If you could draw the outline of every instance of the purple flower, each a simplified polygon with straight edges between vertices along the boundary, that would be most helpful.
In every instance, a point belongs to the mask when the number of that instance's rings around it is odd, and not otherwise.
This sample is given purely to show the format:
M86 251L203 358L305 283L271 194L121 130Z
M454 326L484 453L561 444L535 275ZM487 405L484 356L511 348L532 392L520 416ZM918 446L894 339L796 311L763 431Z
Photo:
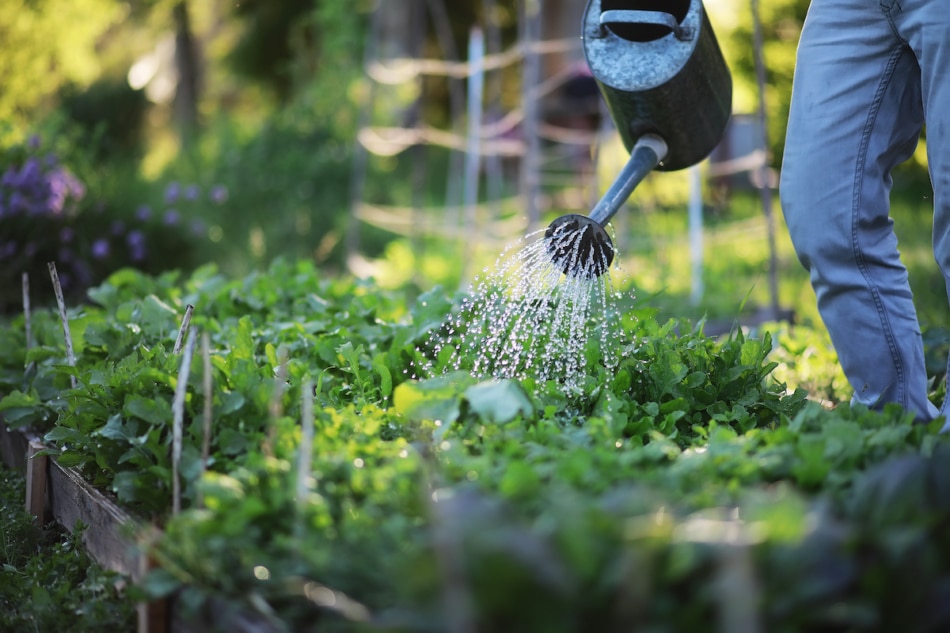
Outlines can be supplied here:
M41 175L40 162L36 157L29 157L21 168L19 176L19 184L24 185L34 184L29 181L38 180Z
M179 198L181 192L179 183L172 181L167 186L165 190L165 204L172 204L176 202Z
M145 236L143 232L139 230L133 230L126 236L126 243L129 247L131 259L136 262L139 262L145 259L146 252L145 243Z
M41 143L41 139L39 135L34 134L29 137L27 142L27 146L29 150L34 151L38 149Z
M9 207L11 214L24 213L30 209L29 201L25 198L19 190L14 190L9 199Z
M136 217L139 221L143 222L147 222L151 217L152 212L149 206L143 205L137 209L136 213Z
M223 204L228 198L228 189L223 185L216 185L210 190L209 196L212 201L217 204Z
M175 225L179 222L180 218L179 212L175 209L170 209L165 212L163 219L164 224L171 226Z
M96 259L103 259L109 256L110 250L110 246L108 240L104 238L96 239L92 246L92 256Z
M75 231L70 227L63 227L60 231L59 235L61 243L69 243L73 240L75 235Z
M141 230L137 230L130 231L126 237L126 242L129 247L144 246L145 242L145 234Z
M65 170L60 170L67 185L68 191L70 195L78 199L82 198L86 192L85 185L69 172Z
M190 228L192 233L197 236L202 236L205 232L207 227L204 222L200 219L194 219L190 224Z
M187 186L184 192L184 198L189 201L193 201L197 199L200 194L200 190L198 185L194 184Z
M65 210L72 210L74 203L84 195L84 189L77 179L64 169L56 169L48 174L48 202L47 207L50 212L58 214Z
M0 245L0 260L2 260L11 257L16 254L17 249L17 245L15 241L10 241Z

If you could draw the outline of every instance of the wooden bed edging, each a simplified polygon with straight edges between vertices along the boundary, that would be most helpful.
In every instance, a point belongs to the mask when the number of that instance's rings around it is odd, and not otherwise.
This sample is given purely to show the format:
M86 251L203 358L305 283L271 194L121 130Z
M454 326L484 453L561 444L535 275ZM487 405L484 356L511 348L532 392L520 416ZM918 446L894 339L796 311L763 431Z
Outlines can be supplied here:
M137 583L154 566L135 539L141 536L143 524L117 505L115 501L91 485L75 469L67 468L45 455L38 455L45 447L39 437L26 431L8 428L0 415L0 460L10 468L26 474L26 509L41 523L51 517L71 533L79 522L87 526L82 538L83 546L91 558L104 568L117 572ZM238 633L271 633L275 630L259 618L213 603L194 619L184 619L174 605L174 598L138 604L136 633L205 633L222 630ZM156 536L160 533L158 528L150 527Z
M136 520L111 499L88 483L76 470L62 466L54 459L39 454L45 447L40 438L26 431L8 428L0 417L0 459L9 467L26 474L26 508L41 524L51 517L72 534L79 523L87 526L82 536L82 543L88 555L102 567L121 574L136 582L142 579L149 569L150 563L135 542ZM166 633L169 629L169 605L167 600L138 604L137 611L137 633Z

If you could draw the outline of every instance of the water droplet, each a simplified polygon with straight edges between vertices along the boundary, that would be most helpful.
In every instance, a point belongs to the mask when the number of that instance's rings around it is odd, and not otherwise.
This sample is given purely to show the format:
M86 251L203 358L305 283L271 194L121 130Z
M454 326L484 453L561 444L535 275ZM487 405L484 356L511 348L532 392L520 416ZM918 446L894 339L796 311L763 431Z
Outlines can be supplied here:
M442 327L432 334L425 347L431 349L423 373L429 376L465 369L479 378L537 378L539 387L549 380L559 381L568 393L580 393L584 378L592 373L591 363L600 363L611 373L618 365L623 353L621 318L616 304L623 294L614 287L608 262L595 260L597 252L580 253L585 241L574 238L553 248L544 238L542 229L507 247L496 262L494 271L475 278L461 304L458 314L447 317ZM575 272L565 276L565 267Z

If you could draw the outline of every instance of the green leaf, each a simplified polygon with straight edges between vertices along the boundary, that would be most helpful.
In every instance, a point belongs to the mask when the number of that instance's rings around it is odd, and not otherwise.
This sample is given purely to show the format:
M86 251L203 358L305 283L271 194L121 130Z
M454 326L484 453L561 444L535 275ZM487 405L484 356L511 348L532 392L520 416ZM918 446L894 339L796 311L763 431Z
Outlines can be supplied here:
M220 450L227 455L237 455L243 453L246 449L248 442L247 437L242 433L230 428L222 428L217 435L217 443Z
M391 373L385 362L385 357L382 355L377 355L374 359L373 366L380 378L380 390L381 394L384 398L388 398L392 394L393 388L393 382Z
M394 407L395 411L416 422L438 420L447 425L456 421L460 415L461 391L465 384L473 379L467 374L461 372L423 381L401 383L394 391Z
M48 591L44 586L35 584L31 587L32 603L31 608L37 613L42 613L49 610L52 607L53 603Z
M0 399L0 411L3 411L15 408L32 407L41 404L35 392L32 392L28 394L20 391L14 391Z
M44 442L51 443L58 442L67 443L80 441L84 439L84 437L82 433L76 429L63 426L56 426L44 435Z
M174 343L174 338L180 326L180 319L177 311L154 294L151 294L141 301L135 313L137 318L135 320L142 328L144 334L151 340L170 340Z
M218 408L218 413L221 415L227 415L235 412L239 410L245 405L246 399L244 395L240 392L234 391L229 391L221 394L220 398L221 402Z
M511 380L495 380L477 384L470 387L465 391L465 397L474 411L484 420L493 423L506 423L520 415L527 418L533 415L533 405L519 384Z
M138 431L137 424L130 420L127 425L121 414L114 414L108 419L106 424L96 433L108 439L117 440L132 441L135 437Z
M126 397L123 408L123 412L126 416L138 418L152 425L159 426L170 424L172 420L172 412L170 402L164 399L152 399L133 394Z
M112 483L112 488L121 502L126 503L132 503L138 499L138 495L137 491L140 479L143 479L138 471L121 471L115 474Z

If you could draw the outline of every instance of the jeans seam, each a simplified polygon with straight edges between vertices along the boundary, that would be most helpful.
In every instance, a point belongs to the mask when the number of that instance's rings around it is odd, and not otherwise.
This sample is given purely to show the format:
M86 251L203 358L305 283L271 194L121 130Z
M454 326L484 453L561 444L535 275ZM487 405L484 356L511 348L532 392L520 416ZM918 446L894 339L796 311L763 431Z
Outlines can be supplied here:
M906 408L906 373L883 302L881 301L879 289L872 279L868 265L864 258L859 244L858 223L861 205L861 197L870 138L879 112L883 96L887 89L898 61L905 51L903 45L895 48L888 61L868 113L868 117L861 139L855 171L855 182L852 195L852 250L858 270L860 271L870 293L879 317L888 347L894 360L897 379L897 402Z
M900 33L900 31L895 22L895 18L902 13L902 7L898 0L892 0L889 4L882 1L880 5L881 9L890 29L897 40L906 45L910 45Z

